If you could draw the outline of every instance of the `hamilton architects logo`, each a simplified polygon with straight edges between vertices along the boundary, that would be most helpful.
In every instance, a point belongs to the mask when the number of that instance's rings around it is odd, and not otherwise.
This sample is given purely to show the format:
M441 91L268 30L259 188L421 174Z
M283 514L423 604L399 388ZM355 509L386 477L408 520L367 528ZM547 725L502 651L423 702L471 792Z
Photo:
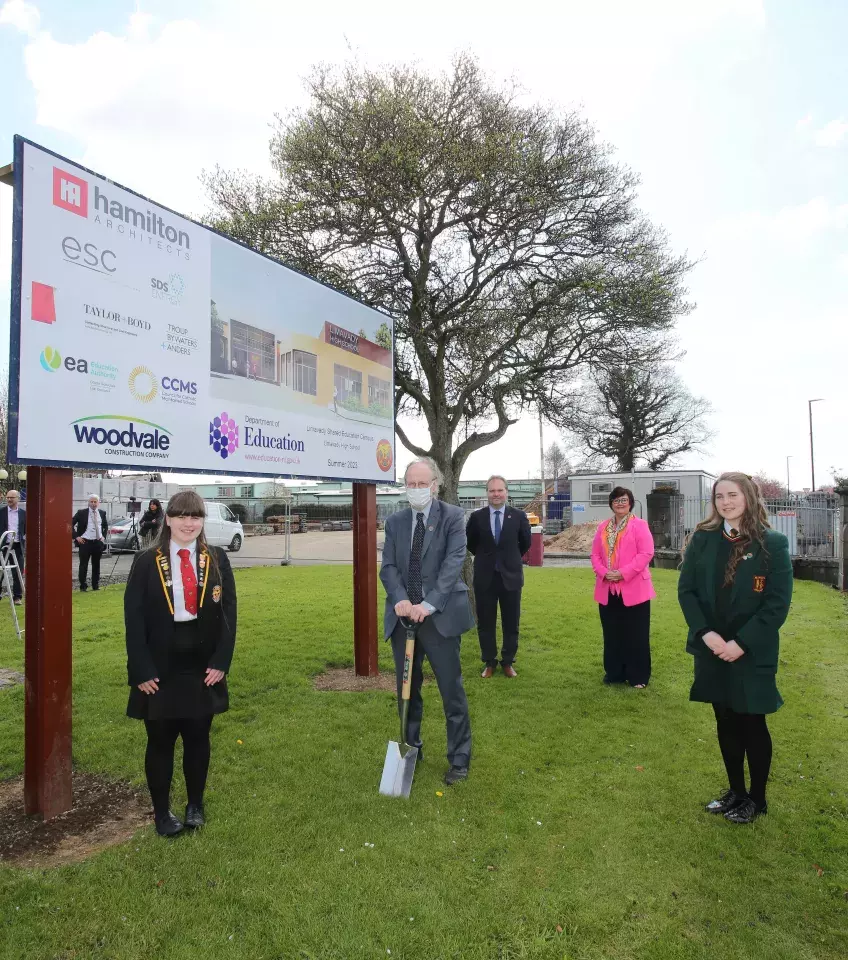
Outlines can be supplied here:
M93 186L93 204L90 209L90 184L86 179L54 166L53 171L53 205L124 235L129 239L190 260L190 237L188 232L169 223L156 212L125 204L104 192L96 181ZM107 188L113 187L103 181Z
M239 428L235 420L229 416L225 411L215 417L209 423L209 443L215 453L219 454L225 461L239 447Z
M170 455L171 435L168 429L152 422L122 415L104 414L79 418L71 423L75 439L79 444L92 445L104 448L104 452L120 454L124 453L146 458L167 459Z

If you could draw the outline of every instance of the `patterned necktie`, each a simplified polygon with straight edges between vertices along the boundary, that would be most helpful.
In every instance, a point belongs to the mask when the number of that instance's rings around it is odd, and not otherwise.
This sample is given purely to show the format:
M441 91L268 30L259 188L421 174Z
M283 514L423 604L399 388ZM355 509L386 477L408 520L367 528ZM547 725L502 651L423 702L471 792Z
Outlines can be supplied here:
M494 538L497 545L501 535L501 515L500 510L496 510L494 514Z
M197 616L197 581L194 566L191 562L190 557L190 551L187 549L181 549L177 551L180 558L180 567L183 587L185 608L188 613Z
M407 591L410 601L414 604L420 604L423 598L423 590L421 568L421 559L423 542L425 533L423 512L418 514L412 542L409 566Z

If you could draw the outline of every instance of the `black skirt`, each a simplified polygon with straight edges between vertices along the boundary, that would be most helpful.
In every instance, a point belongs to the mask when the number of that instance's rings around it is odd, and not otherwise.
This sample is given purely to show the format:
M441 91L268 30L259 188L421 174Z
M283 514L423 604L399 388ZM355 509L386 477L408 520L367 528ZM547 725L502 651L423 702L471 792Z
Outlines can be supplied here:
M207 664L202 645L197 620L176 622L172 647L169 653L168 677L160 679L158 692L147 695L136 686L131 688L126 712L128 717L141 720L178 719L198 718L228 711L228 693L226 677L211 687L205 684Z

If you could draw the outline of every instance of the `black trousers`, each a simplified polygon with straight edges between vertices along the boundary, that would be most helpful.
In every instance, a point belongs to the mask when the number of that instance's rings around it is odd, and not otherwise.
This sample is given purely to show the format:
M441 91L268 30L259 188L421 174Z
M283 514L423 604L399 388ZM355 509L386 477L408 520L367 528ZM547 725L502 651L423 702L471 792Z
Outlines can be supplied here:
M10 575L12 583L13 597L16 600L22 598L22 589L21 576L24 566L24 557L21 542L15 542L12 546L12 551L17 560L18 570L13 566L10 571ZM11 553L9 559L11 561Z
M751 785L749 795L759 807L766 803L766 787L772 759L772 742L765 715L739 713L718 704L713 704L716 720L718 739L730 786L735 793L746 794L744 764L747 756Z
M482 659L486 664L495 667L498 662L498 655L496 637L497 613L500 606L503 639L500 664L511 665L514 661L518 650L521 592L521 588L510 590L505 587L500 573L495 571L489 584L485 586L474 584L479 639Z
M105 545L100 541L85 540L83 544L79 544L79 583L81 587L86 586L89 562L91 560L91 580L93 588L98 588L100 576L100 562L101 556L105 549Z
M425 655L431 664L442 699L446 723L447 741L447 759L451 765L465 767L469 765L471 756L471 731L468 704L461 673L460 652L460 637L443 637L428 617L418 626L413 662L407 732L407 742L412 745L421 745L421 724L423 713L423 700L421 694L423 679L423 662ZM396 668L398 707L400 715L402 680L406 641L406 629L398 622L391 636L392 649Z
M648 684L651 674L650 631L650 600L630 607L625 606L620 595L610 593L607 605L599 604L600 617L603 631L605 683L628 683L633 686Z
M148 738L145 759L145 771L155 815L159 817L169 810L176 738L181 735L183 742L183 770L189 804L202 805L211 752L210 735L212 715L195 718L144 720Z

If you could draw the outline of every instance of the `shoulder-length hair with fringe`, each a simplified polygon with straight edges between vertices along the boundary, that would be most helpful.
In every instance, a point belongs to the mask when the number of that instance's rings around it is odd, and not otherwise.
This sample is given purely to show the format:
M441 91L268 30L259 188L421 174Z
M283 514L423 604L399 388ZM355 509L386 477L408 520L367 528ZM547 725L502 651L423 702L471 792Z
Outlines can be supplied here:
M169 499L165 513L165 517L196 517L206 519L206 509L203 499L194 491L184 489ZM158 538L150 549L160 549L164 554L169 555L171 539L171 529L167 522L162 523ZM203 527L197 537L198 548L207 550L210 558L210 571L217 575L219 567L215 550L209 546Z
M720 529L724 523L724 519L719 512L716 505L716 489L721 482L731 482L737 485L742 492L746 503L745 510L738 523L738 529L741 537L734 545L726 567L723 585L728 585L733 582L738 564L746 551L755 541L766 554L765 533L770 528L767 512L759 486L753 478L745 473L732 471L721 474L713 486L711 496L711 511L708 517L696 525L695 532L700 530L711 531Z

